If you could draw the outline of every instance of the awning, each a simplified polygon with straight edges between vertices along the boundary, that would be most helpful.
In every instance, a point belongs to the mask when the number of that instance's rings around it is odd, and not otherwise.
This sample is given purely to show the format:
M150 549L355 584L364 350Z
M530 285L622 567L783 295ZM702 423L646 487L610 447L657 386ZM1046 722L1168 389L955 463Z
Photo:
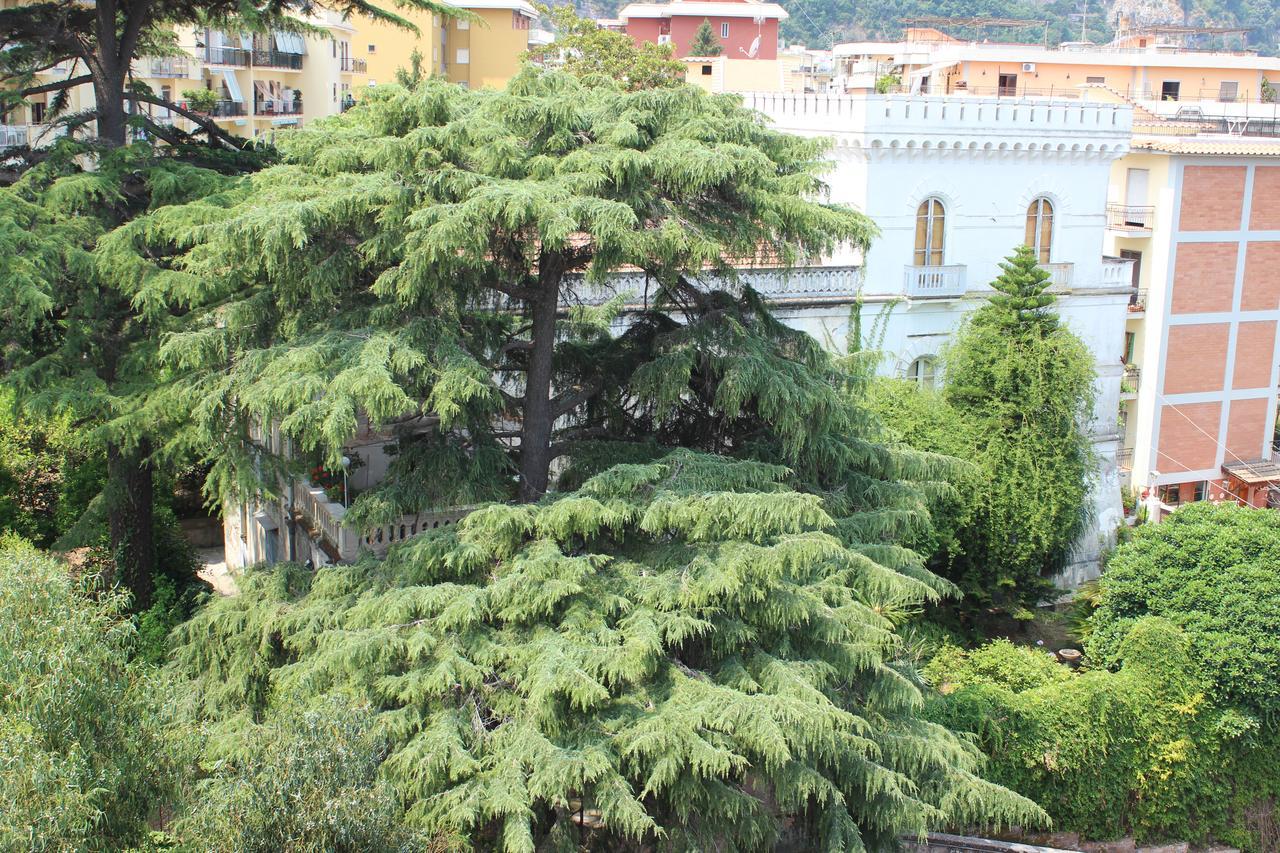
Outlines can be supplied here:
M226 87L232 100L237 103L244 103L244 98L234 72L230 70L223 70L222 73Z
M273 36L276 47L280 52L300 55L305 54L305 43L303 38L300 34L284 32L275 32Z
M1222 466L1223 471L1243 483L1250 485L1258 485L1275 482L1280 482L1280 462L1273 460L1256 460L1252 461L1238 461L1226 463Z

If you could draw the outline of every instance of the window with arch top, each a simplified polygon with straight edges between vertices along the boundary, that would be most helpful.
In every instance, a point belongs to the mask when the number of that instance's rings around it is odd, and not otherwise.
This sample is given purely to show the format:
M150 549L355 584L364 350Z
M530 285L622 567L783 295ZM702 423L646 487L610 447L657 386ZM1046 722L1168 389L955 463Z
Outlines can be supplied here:
M913 381L922 388L934 388L936 376L936 359L932 356L921 356L913 361L908 367L907 378Z
M1053 233L1054 208L1049 199L1044 197L1038 197L1030 203L1027 211L1025 244L1033 249L1039 263L1049 263Z
M945 209L940 199L932 197L922 202L917 210L914 258L914 264L918 266L943 266L945 219Z

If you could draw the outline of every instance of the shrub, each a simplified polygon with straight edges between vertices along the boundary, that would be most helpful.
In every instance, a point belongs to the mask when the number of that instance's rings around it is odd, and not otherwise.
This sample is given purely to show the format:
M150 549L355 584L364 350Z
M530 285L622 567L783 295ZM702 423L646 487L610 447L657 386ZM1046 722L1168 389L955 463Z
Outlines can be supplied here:
M167 709L174 705L167 686L153 670L129 663L134 637L133 625L123 614L123 599L110 594L90 595L72 578L67 566L11 539L0 549L0 850L119 850L145 839L147 815L177 786L182 727L171 728Z
M1099 606L1091 619L1091 632L1087 648L1091 657L1112 668L1120 663L1123 641L1133 623L1149 615L1162 616L1186 632L1192 655L1210 679L1212 696L1222 704L1234 705L1272 721L1280 710L1280 515L1273 511L1202 502L1183 507L1160 524L1138 527L1132 541L1117 547L1100 582Z
M986 678L969 669L970 680L948 695L935 695L928 704L928 715L949 728L973 733L989 758L992 779L1038 802L1053 817L1055 828L1098 840L1133 835L1141 843L1166 840L1215 841L1255 850L1261 844L1248 825L1248 814L1280 794L1280 781L1273 769L1280 760L1280 740L1239 711L1215 705L1205 691L1208 683L1189 651L1188 636L1166 620L1150 617L1134 622L1117 647L1120 671L1096 670L1078 674L1059 666L1065 677L1021 690L1008 688L1008 667L996 667ZM937 666L955 669L957 655L949 651ZM995 656L1007 661L1007 649Z
M404 827L401 800L377 772L386 752L383 740L374 734L374 712L367 706L357 706L332 696L311 709L290 706L263 725L245 724L211 741L209 759L212 774L197 786L192 808L177 823L177 835L194 850L260 853L284 850L319 850L356 853L426 849L426 838Z
M947 693L964 686L976 684L993 684L1016 692L1071 679L1071 671L1056 661L1050 653L1012 644L1009 640L1000 639L972 651L965 651L955 646L944 646L922 672L942 692Z

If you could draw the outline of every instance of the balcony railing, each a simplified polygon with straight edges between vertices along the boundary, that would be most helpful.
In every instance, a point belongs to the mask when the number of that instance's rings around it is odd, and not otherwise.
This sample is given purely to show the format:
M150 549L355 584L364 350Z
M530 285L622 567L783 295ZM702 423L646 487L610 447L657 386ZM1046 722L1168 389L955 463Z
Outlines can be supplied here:
M252 64L256 67L261 67L294 70L303 70L303 54L282 52L274 49L261 49L255 48L252 52Z
M303 111L302 99L260 99L255 101L254 114L260 116L291 115L301 115Z
M1121 390L1123 394L1136 394L1140 388L1141 374L1141 368L1136 365L1128 364L1124 366Z
M347 56L340 57L340 70L344 73L348 73L363 74L367 72L367 61L363 59L359 59Z
M0 125L0 148L5 148L29 145L30 139L30 132L28 127L24 125Z
M246 67L250 64L251 52L243 48L223 47L204 47L204 61L209 64Z
M475 506L461 506L439 511L429 511L403 516L390 524L378 526L364 531L360 538L360 543L363 548L381 556L393 545L404 540L442 528L451 527L475 509Z
M238 117L247 115L247 106L243 101L225 100L218 100L210 111L209 115L216 118Z
M785 270L774 268L743 269L738 273L741 283L750 286L769 302L802 302L847 303L856 298L862 287L863 273L860 266L816 266ZM640 304L653 300L658 290L658 283L647 280L644 272L624 272L610 275L605 282L594 284L584 283L580 276L573 277L573 289L577 302L584 304L601 304L620 294L630 294L629 304ZM729 283L716 280L713 275L704 282L709 287L731 287Z
M158 78L189 78L189 61L187 57L152 57L149 62L150 76Z
M352 527L345 522L346 507L329 499L323 488L296 481L293 491L293 505L300 519L316 538L321 540L330 556L340 561L354 561L365 549L381 557L393 545L416 536L452 526L474 510L475 506L452 507L444 510L431 510L403 516L391 523L360 530Z
M1107 220L1107 226L1114 229L1129 230L1151 230L1154 218L1154 207L1110 203L1106 205Z
M959 297L965 293L965 269L964 265L928 266L907 265L904 271L904 294L911 298L926 298Z
M1135 290L1131 293L1128 308L1131 313L1140 313L1145 312L1147 300L1147 290Z
M1074 263L1048 263L1040 264L1040 268L1046 271L1050 277L1050 288L1058 290L1070 290L1073 283Z
M1122 470L1132 470L1134 455L1134 448L1123 448L1117 451L1116 458L1118 468Z
M1102 265L1102 276L1101 285L1105 288L1133 288L1133 271L1134 259L1126 258L1104 257Z

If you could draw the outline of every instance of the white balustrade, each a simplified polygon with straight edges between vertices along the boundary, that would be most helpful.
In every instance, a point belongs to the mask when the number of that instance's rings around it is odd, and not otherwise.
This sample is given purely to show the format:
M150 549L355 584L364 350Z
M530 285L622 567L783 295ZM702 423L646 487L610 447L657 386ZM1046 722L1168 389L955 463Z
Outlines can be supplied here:
M1103 259L1102 266L1102 286L1107 288L1116 287L1133 287L1133 270L1134 260L1127 258L1114 258L1108 257Z
M907 265L904 270L904 294L910 298L953 298L963 296L966 288L965 277L965 265L930 266L924 265Z

